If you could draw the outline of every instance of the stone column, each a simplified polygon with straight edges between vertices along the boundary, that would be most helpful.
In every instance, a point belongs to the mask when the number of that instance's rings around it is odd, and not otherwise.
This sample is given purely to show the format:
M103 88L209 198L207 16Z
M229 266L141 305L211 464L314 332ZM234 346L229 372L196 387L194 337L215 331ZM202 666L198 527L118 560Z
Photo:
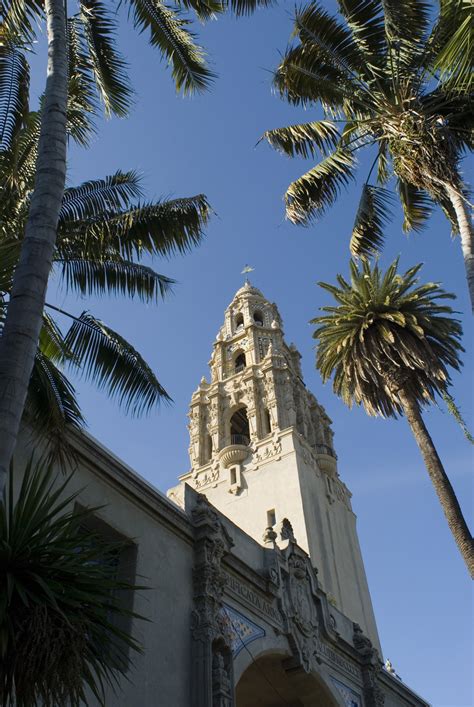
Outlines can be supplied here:
M232 548L232 540L221 523L217 514L204 496L199 495L192 515L195 527L195 561L193 573L194 603L195 607L192 614L192 662L191 703L192 707L234 707L230 637L224 634L220 614L225 583L225 576L221 566L222 557Z

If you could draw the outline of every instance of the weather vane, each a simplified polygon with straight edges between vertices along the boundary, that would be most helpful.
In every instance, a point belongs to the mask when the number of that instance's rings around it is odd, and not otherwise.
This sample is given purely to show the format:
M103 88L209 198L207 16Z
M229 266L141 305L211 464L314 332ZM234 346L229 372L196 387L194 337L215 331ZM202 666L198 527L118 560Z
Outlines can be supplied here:
M250 274L249 273L254 271L254 268L251 266L247 264L246 264L241 272L241 274L246 275ZM246 282L249 282L248 277L246 277Z

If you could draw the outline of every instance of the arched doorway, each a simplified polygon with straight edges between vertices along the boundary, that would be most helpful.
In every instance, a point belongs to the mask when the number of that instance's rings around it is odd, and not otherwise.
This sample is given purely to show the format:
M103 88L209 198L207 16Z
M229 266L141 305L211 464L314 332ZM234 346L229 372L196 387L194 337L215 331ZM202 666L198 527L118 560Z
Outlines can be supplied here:
M253 661L242 675L236 687L236 707L337 707L338 703L334 698L326 685L319 679L313 675L300 671L288 671L284 669L283 664L287 657L277 654L263 656Z

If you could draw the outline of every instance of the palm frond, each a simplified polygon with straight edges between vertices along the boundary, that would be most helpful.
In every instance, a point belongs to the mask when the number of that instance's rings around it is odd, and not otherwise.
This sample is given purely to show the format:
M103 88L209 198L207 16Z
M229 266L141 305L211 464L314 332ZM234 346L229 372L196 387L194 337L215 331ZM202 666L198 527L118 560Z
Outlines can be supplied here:
M230 9L234 13L238 16L250 15L256 10L260 8L267 8L276 4L277 0L224 0L224 5Z
M83 426L85 422L76 397L74 388L72 384L53 362L54 357L49 355L52 349L51 341L45 348L45 352L38 350L36 354L25 406L25 416L33 435L45 445L46 457L65 466L71 458L71 451L67 436L68 429L72 427L77 429ZM43 330L43 344L46 334Z
M472 68L474 64L474 27L472 5L471 0L441 0L439 19L435 26L431 40L432 50L430 57L434 70L438 72L445 88L456 93L460 91L465 94L471 94L474 82L474 76Z
M40 353L54 364L64 364L65 361L72 358L72 354L66 347L62 333L55 321L45 311L43 314L43 325L40 332L38 347Z
M225 11L224 3L219 0L176 0L175 4L179 7L188 10L193 10L200 21L204 22L212 19L217 15Z
M387 141L383 140L379 142L379 147L377 163L377 180L378 184L384 186L389 180L391 176L391 171L389 161L389 153L388 148Z
M381 10L384 3L379 0L338 0L340 10L345 18L352 35L353 40L358 49L366 67L360 66L364 74L369 70L376 76L381 75L386 51L386 46L383 14Z
M105 389L110 396L116 399L126 412L137 415L147 412L161 401L171 401L170 397L161 385L148 365L140 355L124 338L87 312L83 312L74 322L65 337L65 343L74 356L74 365L79 367L85 378L93 381L99 389Z
M44 6L42 0L6 0L2 6L2 32L6 37L13 38L23 37L28 42L33 41L36 35L35 30L38 24L38 18L43 16L44 10Z
M17 239L9 238L11 239L3 239L0 243L0 296L5 295L11 291L14 271L19 259L21 247L21 242Z
M383 6L385 17L385 29L389 54L390 70L398 81L403 76L407 76L407 69L412 71L414 66L419 63L420 53L420 48L424 46L427 40L430 21L431 5L423 0L404 0L403 4L396 0L383 0Z
M127 115L131 104L132 91L127 73L127 64L114 47L115 43L116 23L101 0L80 0L80 16L84 29L84 34L88 47L90 59L90 63L107 115L114 114L122 117Z
M363 114L369 115L371 96L362 85L356 85L349 73L342 68L328 62L321 55L320 47L307 44L300 44L287 50L274 76L273 83L280 96L285 98L290 104L307 106L320 101L325 112L340 118L346 109L348 113L356 110Z
M456 213L450 199L443 196L439 196L436 201L441 208L451 227L451 235L456 237L459 233L459 226Z
M193 35L187 28L188 21L179 16L178 12L172 9L159 0L132 0L135 26L141 31L150 30L150 41L153 46L158 47L162 55L172 67L172 75L177 89L185 94L207 90L214 75L208 67L205 58L204 50L196 43Z
M130 261L146 252L152 255L169 256L176 253L184 254L201 242L204 235L204 228L208 222L211 214L211 209L204 194L197 196L166 201L141 204L117 214L105 214L90 221L74 223L74 228L68 229L66 225L58 235L58 247L61 254L68 258L77 253L79 257L86 257L105 260L113 254Z
M105 261L89 260L84 258L66 259L57 261L61 271L61 276L68 290L76 290L82 295L124 295L131 298L136 297L147 303L155 303L170 292L175 281L163 275L157 273L149 267L124 260Z
M431 214L432 208L432 202L427 193L400 179L397 179L397 188L404 215L403 230L406 233L410 231L420 232L424 227Z
M384 227L392 218L391 206L393 202L391 191L365 183L363 188L352 232L350 243L350 252L354 257L369 256L379 252L383 246L384 240Z
M128 207L132 201L141 195L140 177L136 171L123 172L119 170L114 174L103 179L87 181L77 187L69 188L65 190L59 217L59 225L63 224L68 221L77 221L87 219L92 219L98 216L119 211Z
M0 152L11 149L15 134L20 127L28 110L29 76L29 66L23 53L15 46L0 44Z
M340 148L290 185L285 195L286 211L287 216L293 223L302 224L307 224L315 218L324 214L327 209L335 202L340 193L342 188L347 186L354 177L355 160L350 151Z
M336 147L340 137L339 131L331 121L325 120L302 124L292 125L287 127L266 131L260 140L266 139L272 147L291 157L300 156L306 159L310 157L315 157L317 149L325 155L329 149Z
M440 21L444 24L443 31L446 40L440 48L434 60L433 67L439 74L444 86L455 93L459 91L471 93L474 85L474 73L472 69L474 65L474 24L472 10L472 3L468 0L445 0L444 5L445 12L441 14Z
M307 107L320 101L325 112L338 117L342 115L342 110L345 103L351 96L350 90L342 80L340 76L334 77L326 75L332 73L324 68L324 75L320 67L310 68L304 65L304 56L293 57L288 53L276 71L273 80L273 84L279 95L293 105Z
M318 57L320 62L324 62L348 77L354 75L363 70L364 58L360 51L349 30L333 16L328 13L316 2L312 2L306 6L296 10L295 14L293 35L298 37L304 50L310 50Z
M72 137L75 142L84 147L88 147L92 136L96 133L96 128L92 116L94 112L94 106L86 102L87 97L83 89L83 84L81 79L77 75L70 78L68 84L67 124L66 126L68 134Z
M33 189L36 169L36 162L38 142L39 138L41 117L39 112L31 112L26 116L24 126L19 132L11 149L12 157L8 179L10 185L14 185L18 192L20 200Z
M90 58L88 54L84 37L84 26L79 17L76 16L67 20L68 46L68 65L69 71L67 128L69 133L75 141L84 146L88 146L91 135L95 133L95 127L91 117L97 110L96 87Z

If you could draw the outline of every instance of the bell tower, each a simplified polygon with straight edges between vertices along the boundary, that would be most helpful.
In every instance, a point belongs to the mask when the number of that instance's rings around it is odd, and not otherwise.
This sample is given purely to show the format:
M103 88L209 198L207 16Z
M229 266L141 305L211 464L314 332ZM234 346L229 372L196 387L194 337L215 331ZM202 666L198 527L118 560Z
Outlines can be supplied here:
M237 292L225 313L224 323L216 337L210 362L210 383L203 377L191 400L189 418L191 470L180 477L180 484L167 493L179 505L183 496L184 482L203 493L213 505L249 535L262 544L284 542L290 533L308 554L331 603L363 628L375 645L380 645L356 529L356 519L351 507L351 494L339 477L330 419L303 381L299 353L294 345L285 343L281 317L275 304L268 302L261 292L247 281Z

